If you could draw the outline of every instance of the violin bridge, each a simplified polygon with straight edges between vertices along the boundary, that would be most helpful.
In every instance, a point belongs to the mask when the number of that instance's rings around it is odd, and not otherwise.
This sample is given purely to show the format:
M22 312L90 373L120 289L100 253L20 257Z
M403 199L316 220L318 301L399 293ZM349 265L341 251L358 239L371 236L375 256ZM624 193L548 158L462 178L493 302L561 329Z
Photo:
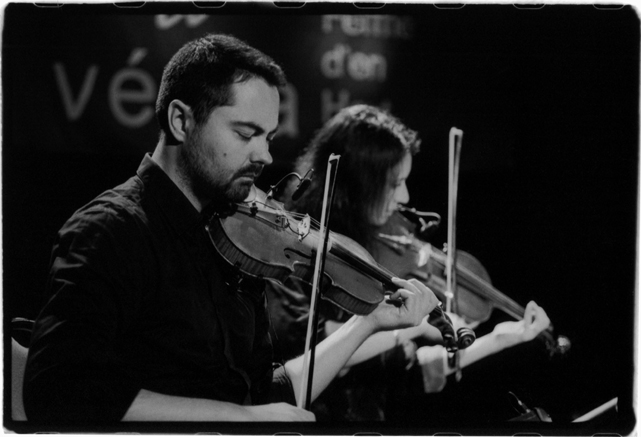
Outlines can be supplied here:
M380 233L379 236L380 238L384 239L401 246L410 246L413 240L407 236L405 235L391 235Z
M286 214L284 212L277 210L276 213L275 222L278 226L282 227L286 227L288 223Z
M310 215L306 214L303 219L300 220L298 224L298 230L297 228L298 236L298 240L301 241L309 234L310 230L310 226L311 220Z
M430 245L426 244L419 249L418 254L417 266L420 267L426 266L432 254L432 249Z

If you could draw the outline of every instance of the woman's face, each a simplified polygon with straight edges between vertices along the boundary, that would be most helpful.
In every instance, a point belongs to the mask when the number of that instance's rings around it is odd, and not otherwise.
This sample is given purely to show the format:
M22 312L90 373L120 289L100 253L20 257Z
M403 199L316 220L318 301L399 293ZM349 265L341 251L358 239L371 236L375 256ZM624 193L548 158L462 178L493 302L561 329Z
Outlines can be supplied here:
M370 224L377 226L381 226L385 224L400 205L405 204L409 201L409 195L406 184L406 181L411 171L412 165L412 157L410 153L406 153L403 159L394 167L389 170L387 177L387 183L380 203L374 207L370 216Z

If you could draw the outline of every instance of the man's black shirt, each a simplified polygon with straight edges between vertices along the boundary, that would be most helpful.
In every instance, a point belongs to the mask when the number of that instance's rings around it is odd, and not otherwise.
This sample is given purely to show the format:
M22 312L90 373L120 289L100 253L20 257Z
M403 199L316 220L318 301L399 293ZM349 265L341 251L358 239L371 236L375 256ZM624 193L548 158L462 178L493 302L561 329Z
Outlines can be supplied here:
M60 230L53 250L48 289L51 298L39 316L32 337L25 378L24 399L28 420L121 420L140 389L171 395L221 400L241 404L257 404L273 401L275 392L283 400L293 403L291 386L281 367L273 374L272 351L263 283L244 281L241 290L228 286L227 267L218 257L205 231L206 216L199 213L161 168L146 155L136 175L123 184L104 193L76 212Z

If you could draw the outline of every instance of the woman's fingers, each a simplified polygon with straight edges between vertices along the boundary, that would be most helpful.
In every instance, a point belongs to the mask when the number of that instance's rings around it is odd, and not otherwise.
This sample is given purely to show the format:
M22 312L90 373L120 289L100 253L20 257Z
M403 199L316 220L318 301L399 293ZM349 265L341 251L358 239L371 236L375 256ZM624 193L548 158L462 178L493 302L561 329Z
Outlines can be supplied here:
M390 297L395 298L399 297L405 301L406 306L421 316L421 318L427 316L439 303L438 299L435 295L426 285L415 279L406 280L398 278L393 278L392 281L400 288Z

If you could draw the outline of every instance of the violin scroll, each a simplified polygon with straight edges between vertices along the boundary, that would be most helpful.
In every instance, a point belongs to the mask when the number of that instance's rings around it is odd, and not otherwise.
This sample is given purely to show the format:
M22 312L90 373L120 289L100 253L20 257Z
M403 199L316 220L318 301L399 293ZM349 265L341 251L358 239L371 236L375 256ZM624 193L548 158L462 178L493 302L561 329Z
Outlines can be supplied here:
M457 330L458 339L458 343L459 349L464 349L468 347L476 340L476 336L472 328L466 327L462 327Z
M441 332L446 350L451 353L457 352L460 349L464 349L470 346L475 341L476 337L474 331L469 328L459 328L455 333L452 322L448 315L442 310L442 304L439 304L430 314L427 321Z
M549 335L546 339L546 347L550 356L551 357L559 355L563 356L570 350L571 346L571 342L569 338L563 335L559 335L556 339Z
M428 316L428 323L437 328L441 333L445 347L448 352L455 352L460 349L464 349L470 346L476 340L476 335L472 329L465 327L459 328L455 333L452 321L442 308L442 303L439 303ZM393 305L397 307L401 306L403 302L401 299L394 299L386 298L385 302Z

